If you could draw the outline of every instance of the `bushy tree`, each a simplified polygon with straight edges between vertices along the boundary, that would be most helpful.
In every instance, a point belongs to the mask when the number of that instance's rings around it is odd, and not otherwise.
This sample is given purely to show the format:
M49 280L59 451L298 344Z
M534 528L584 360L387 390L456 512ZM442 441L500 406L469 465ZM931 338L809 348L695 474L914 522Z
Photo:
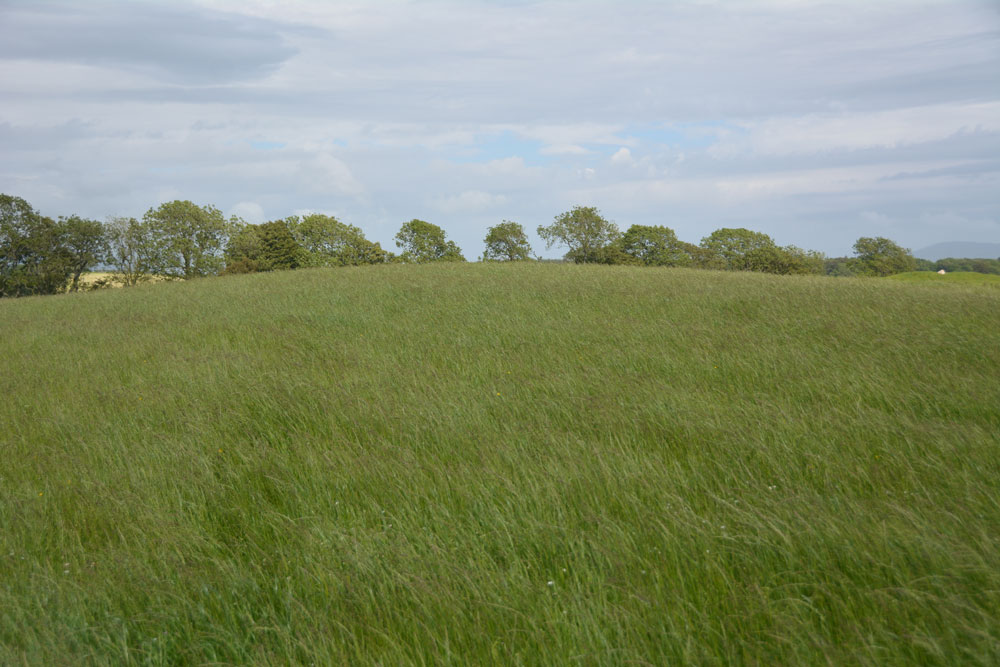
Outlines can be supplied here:
M753 270L782 275L821 275L824 271L824 257L822 253L816 251L806 250L791 245L783 247L763 248L755 252L751 260Z
M561 244L569 249L564 258L579 263L605 263L609 253L603 249L619 240L621 234L617 226L601 216L597 208L577 206L570 211L557 215L550 226L538 226L537 233L546 243L547 249Z
M416 219L403 224L395 238L396 246L402 249L401 260L405 262L422 263L437 261L466 261L460 249L454 242L446 240L445 232L439 227L428 222Z
M81 274L101 262L107 252L107 241L104 227L100 221L85 219L74 215L59 220L58 224L62 238L62 243L68 252L71 272L70 290L76 292L79 288L79 281Z
M996 259L980 258L975 258L971 260L971 270L978 273L998 275L1000 272L1000 258Z
M225 255L226 259L226 273L244 273L260 271L285 270L297 268L302 265L303 252L293 236L285 220L276 220L257 225L249 224L235 224L231 232Z
M854 245L855 258L852 264L852 269L856 274L871 276L886 276L915 270L916 262L910 251L883 237L863 237L858 239Z
M267 270L262 264L263 247L260 231L257 225L242 223L237 223L232 227L224 254L225 260L224 274L242 273L250 273Z
M761 271L774 256L774 251L777 247L773 239L766 234L742 228L721 228L701 240L701 247L714 257L721 261L722 267L728 270L749 271Z
M824 268L823 273L828 276L837 277L850 277L855 275L851 265L853 260L846 257L837 257L833 258L826 258L824 261Z
M72 274L72 255L64 243L61 226L51 219L40 215L24 199L0 193L0 296L22 296L38 294L53 294L64 290Z
M198 206L189 201L174 200L148 211L144 216L143 222L150 226L157 241L161 246L161 252L157 254L163 263L155 271L167 275L187 279L219 273L224 264L224 253L230 229L236 220L227 221L219 209L212 206Z
M302 217L291 217L286 220L293 235L303 251L302 261L304 266L352 266L384 263L391 260L392 254L381 248L380 244L367 240L360 228L342 222L332 216L320 214L313 214Z
M509 261L526 260L530 258L531 248L523 226L515 222L504 220L499 224L489 228L485 240L484 260Z
M679 241L678 244L679 251L685 255L689 261L689 266L695 268L713 270L722 270L726 268L724 260L713 252L695 244Z
M632 225L623 235L620 241L620 246L623 253L634 260L638 264L648 266L688 266L692 264L692 258L682 247L674 231L666 226L652 226Z
M113 268L113 279L128 288L148 279L152 273L165 263L161 255L161 245L155 236L152 226L146 222L124 217L112 217L103 225L107 248L104 261Z

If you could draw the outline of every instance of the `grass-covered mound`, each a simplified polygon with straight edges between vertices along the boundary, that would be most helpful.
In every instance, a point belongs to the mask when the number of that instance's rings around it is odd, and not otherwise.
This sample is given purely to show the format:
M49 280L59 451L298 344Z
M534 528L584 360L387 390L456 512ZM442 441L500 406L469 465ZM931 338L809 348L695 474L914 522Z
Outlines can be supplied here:
M1000 292L949 290L879 281L566 265L446 265L291 271L0 302L0 663L116 662L488 663L994 663L1000 660Z

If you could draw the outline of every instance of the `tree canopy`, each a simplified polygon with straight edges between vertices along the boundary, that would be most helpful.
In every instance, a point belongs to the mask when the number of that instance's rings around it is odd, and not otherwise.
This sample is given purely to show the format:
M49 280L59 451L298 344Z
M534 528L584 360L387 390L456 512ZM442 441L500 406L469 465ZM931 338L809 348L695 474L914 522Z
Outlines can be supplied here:
M81 274L98 263L107 255L107 241L103 224L95 220L85 219L75 215L58 220L63 243L68 253L71 277L70 291L75 291L79 289L79 282Z
M445 231L438 226L419 219L414 219L402 225L395 237L396 246L402 249L401 258L403 262L422 263L436 261L466 261L460 249L454 242L446 240Z
M73 273L73 254L64 242L63 228L55 221L38 213L24 199L0 193L0 296L23 296L37 294L51 294L65 289Z
M701 240L701 247L720 259L724 268L730 270L743 270L747 271L762 270L777 246L772 238L766 234L749 230L744 228L721 228Z
M361 229L355 226L343 223L335 217L321 214L311 214L300 218L294 216L287 219L288 225L296 241L303 249L303 266L356 266L366 264L377 264L389 261L393 256L379 245L366 239Z
M547 249L557 245L567 246L566 259L579 263L606 263L606 253L604 249L618 240L621 234L617 226L600 215L598 208L578 206L571 210L557 215L549 226L538 226L537 233L546 243Z
M690 255L685 252L673 230L664 226L652 226L632 225L624 234L620 241L622 251L639 265L654 266L689 266L692 262Z
M484 240L485 247L483 260L504 261L529 260L532 251L523 226L515 222L505 220L499 224L489 228L487 235Z
M154 236L161 245L161 252L156 253L163 264L157 270L166 275L187 279L219 273L224 264L223 252L227 243L231 223L236 224L236 219L227 222L220 210L210 205L201 207L189 201L175 200L150 209L144 216L144 222L150 226Z
M853 246L856 257L851 264L852 269L856 274L872 276L886 276L916 270L916 262L909 250L884 237L862 237L857 240Z
M114 279L126 287L135 285L149 278L164 262L160 256L161 246L155 237L151 225L143 221L139 221L134 218L112 217L104 226L107 250L104 261L114 269Z

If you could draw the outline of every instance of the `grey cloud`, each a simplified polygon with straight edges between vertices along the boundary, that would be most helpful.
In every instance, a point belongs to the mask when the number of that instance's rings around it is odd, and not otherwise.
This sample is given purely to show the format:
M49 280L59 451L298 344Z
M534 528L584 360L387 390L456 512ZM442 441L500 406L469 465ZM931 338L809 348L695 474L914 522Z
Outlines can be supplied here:
M126 3L96 2L90 3L17 3L2 9L0 58L95 64L148 73L166 82L189 84L223 83L261 78L297 52L282 37L280 24L251 17L204 10L180 4Z
M0 144L10 156L14 151L35 149L41 146L53 147L83 140L90 138L96 129L95 124L77 119L71 119L64 123L49 127L41 126L16 126L8 122L0 122Z
M713 123L783 136L810 114L864 130L864 113L999 98L1000 46L995 8L973 1L835 4L771 3L741 4L567 2L311 4L320 28L309 30L283 22L288 5L257 1L248 11L267 18L213 11L192 4L0 2L0 92L0 144L7 150L0 171L0 190L17 193L48 214L137 215L171 194L228 210L251 201L276 218L304 208L335 211L389 248L401 222L418 216L439 224L473 257L489 225L510 217L531 229L574 204L595 205L620 224L667 224L694 243L719 226L745 226L770 233L780 242L845 253L857 236L884 233L913 248L955 235L1000 240L995 186L1000 134L938 113L942 133L916 133L892 142L833 140L783 154L757 150L751 140L720 156L703 146L638 138L628 144L628 127ZM713 189L718 182L833 170L855 169L864 185L838 192L785 194L729 204ZM508 131L523 145L488 154L492 162L468 164L473 138ZM591 154L532 155L526 138L544 145L586 144ZM30 61L100 64L106 69L64 73ZM608 160L624 144L635 161L627 169ZM281 151L252 151L251 140L283 142ZM41 75L38 85L25 85L17 67ZM124 75L134 71L152 73L152 81ZM651 184L649 197L627 196ZM799 131L809 141L824 130ZM623 143L606 143L621 129ZM280 76L261 80L280 65ZM576 131L574 124L604 130Z

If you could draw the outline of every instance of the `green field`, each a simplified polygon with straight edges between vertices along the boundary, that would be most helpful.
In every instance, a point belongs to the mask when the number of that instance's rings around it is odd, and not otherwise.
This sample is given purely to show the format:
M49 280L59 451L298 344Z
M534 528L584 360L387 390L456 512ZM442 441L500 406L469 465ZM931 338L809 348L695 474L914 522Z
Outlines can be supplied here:
M1000 288L1000 275L985 274L972 272L957 272L941 274L931 271L923 271L919 272L910 272L893 275L887 278L891 280L924 285L966 286Z
M530 263L382 266L248 275L0 302L0 664L577 664L999 664L1000 650L1000 291L865 280Z

